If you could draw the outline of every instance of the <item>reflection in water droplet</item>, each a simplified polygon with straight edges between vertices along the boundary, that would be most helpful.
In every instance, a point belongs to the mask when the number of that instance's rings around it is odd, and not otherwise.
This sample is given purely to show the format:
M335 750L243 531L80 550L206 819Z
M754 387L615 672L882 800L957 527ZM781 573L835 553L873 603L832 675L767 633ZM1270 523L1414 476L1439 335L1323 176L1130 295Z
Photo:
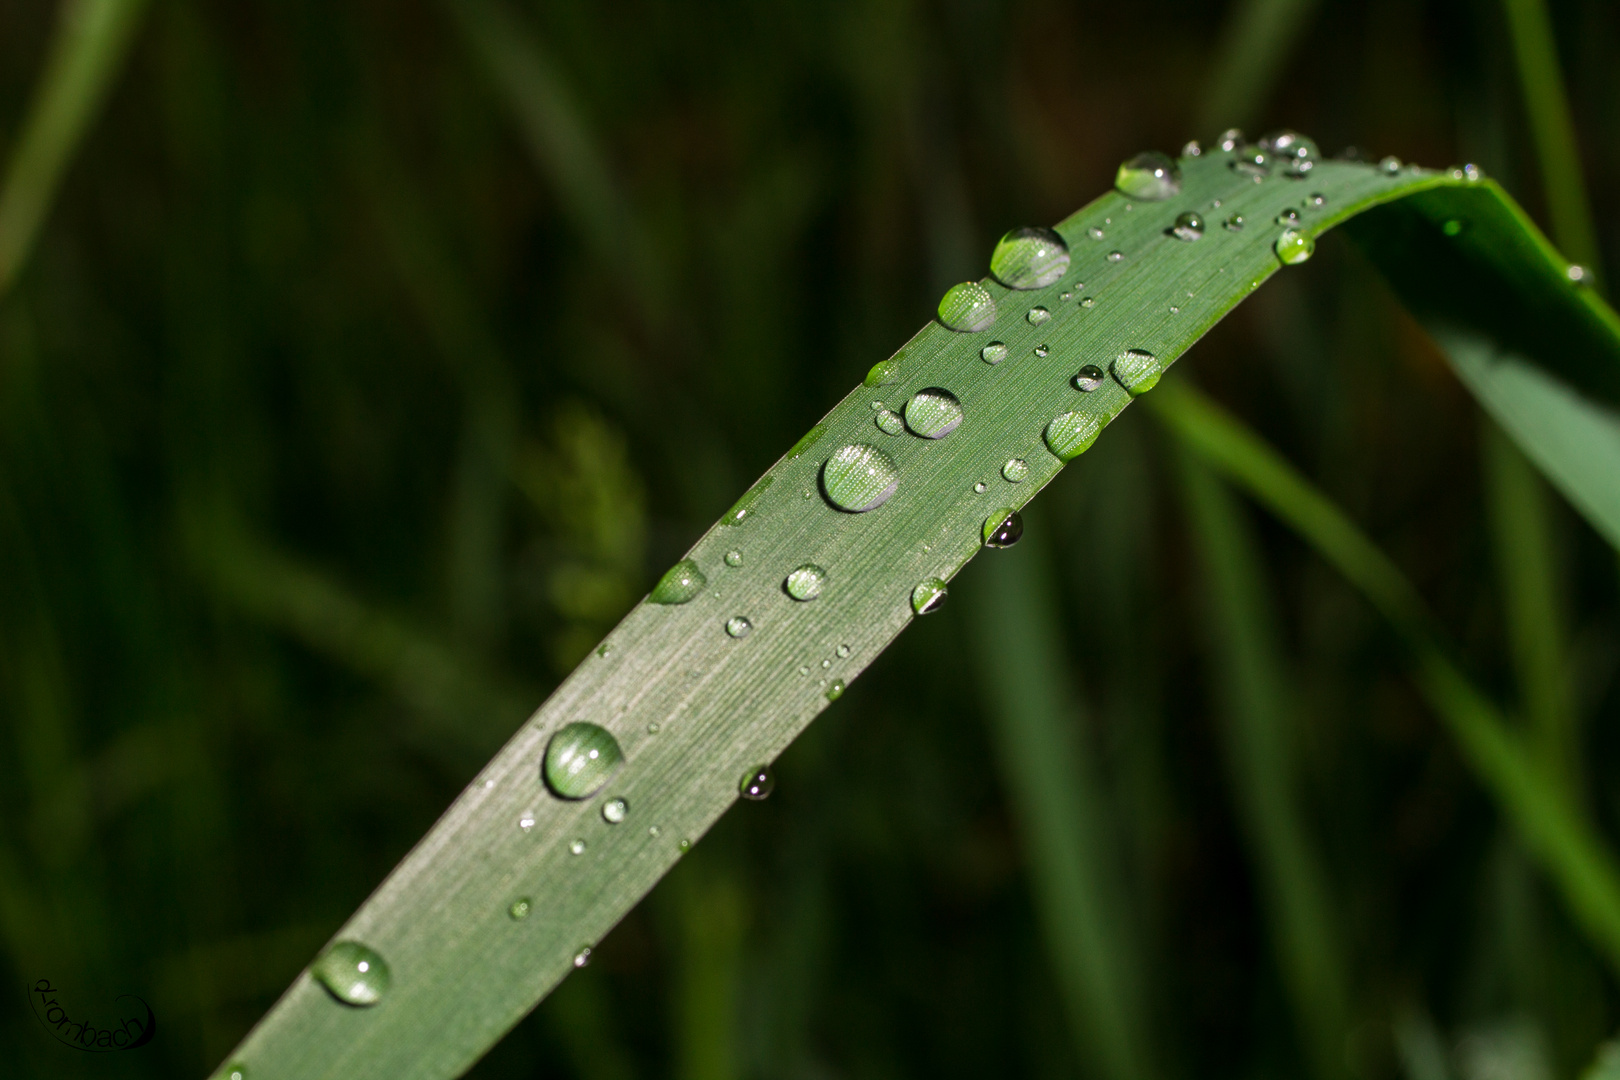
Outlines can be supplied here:
M592 950L590 946L584 946L574 955L572 963L577 970L586 967L590 962L592 955Z
M1234 127L1228 129L1222 133L1219 139L1219 145L1222 151L1232 152L1244 141L1243 131Z
M1076 389L1089 393L1099 388L1102 384L1105 376L1101 368L1095 365L1088 364L1082 367L1073 378L1072 382Z
M1110 262L1116 263L1122 260L1124 256L1122 252L1117 250L1108 252L1107 259Z
M1325 205L1326 199L1324 195L1320 193L1312 193L1309 197L1308 201L1312 207L1319 208Z
M1181 176L1179 166L1167 156L1155 151L1147 151L1130 158L1119 166L1116 176L1116 188L1126 195L1146 201L1161 201L1179 194Z
M874 421L875 425L886 434L893 436L898 436L904 432L904 424L899 415L891 410L884 408L875 414Z
M1171 230L1172 234L1179 239L1188 242L1192 242L1201 238L1204 233L1204 222L1199 214L1189 211L1183 213L1178 216Z
M1224 228L1233 232L1241 231L1245 224L1245 220L1242 215L1234 213L1228 217L1224 223Z
M1117 357L1111 366L1114 376L1127 391L1136 396L1151 390L1157 383L1162 373L1162 368L1153 353L1138 349L1128 349Z
M1068 246L1055 231L1047 228L1027 227L1011 230L996 245L990 260L991 275L1011 289L1024 290L1046 287L1061 278L1071 264Z
M925 615L938 610L944 605L948 597L948 590L945 582L937 578L930 578L918 584L911 593L911 604L916 615Z
M743 561L743 556L739 550L734 549L727 552L724 556L724 561L727 566L735 568L741 566Z
M938 306L938 315L941 323L951 330L959 332L977 332L988 328L995 320L997 312L995 301L984 287L973 281L955 285L945 293Z
M1037 306L1030 309L1026 316L1027 321L1032 325L1041 325L1050 320L1051 314L1049 310L1043 306Z
M380 954L365 945L352 941L339 941L324 951L311 967L311 974L339 1001L352 1006L368 1006L376 1004L387 993L391 980L389 967Z
M664 574L651 592L649 599L652 603L667 605L684 604L698 595L706 586L707 580L695 561L689 558L680 561Z
M1087 234L1091 239L1101 241L1105 236L1105 231L1101 228L1096 226L1092 226L1087 228Z
M1286 265L1296 265L1308 260L1314 252L1314 241L1311 236L1302 231L1294 229L1285 229L1279 236L1274 245L1274 249L1280 261Z
M587 848L587 842L582 838L575 838L569 845L569 850L571 854L577 856L583 854Z
M981 530L981 534L985 547L1003 549L1011 547L1022 537L1024 528L1021 516L1016 510L1006 508L986 518Z
M1040 358L1046 358L1050 353L1050 346L1044 342L1033 348L1033 354Z
M1198 140L1194 139L1188 141L1183 147L1181 153L1182 157L1196 158L1201 156L1203 152L1201 144Z
M1054 456L1066 462L1080 455L1094 443L1101 429L1101 422L1092 414L1070 411L1055 417L1047 426L1043 434L1044 441Z
M907 428L914 434L929 439L943 438L955 430L963 421L964 413L959 400L949 391L936 387L931 387L918 392L905 405L904 415Z
M1287 226L1294 226L1298 224L1300 220L1300 214L1294 209L1290 207L1283 210L1278 214L1275 220L1277 224Z
M614 736L598 725L587 722L575 722L560 728L552 737L546 749L542 771L545 782L555 794L568 799L581 799L593 794L604 785L623 759L623 754Z
M628 813L628 803L622 798L615 798L604 803L601 810L601 815L608 824L618 824L625 820Z
M980 353L982 360L992 365L998 364L1007 356L1008 350L1004 343L997 341L984 346Z
M841 679L835 679L828 687L824 693L828 701L836 701L844 692L846 688L845 682Z
M889 359L875 364L869 371L864 381L865 387L874 388L893 382L900 376L900 365L897 360Z
M1391 155L1382 159L1379 164L1379 168L1387 175L1395 175L1399 173L1402 163L1398 157Z
M1566 270L1566 277L1573 283L1580 285L1590 285L1593 277L1590 270L1581 264L1570 264Z
M1021 458L1012 458L1002 466L1001 472L1005 480L1017 484L1027 478L1029 470L1027 462Z
M826 577L825 571L817 565L807 563L793 570L784 581L784 591L795 601L810 601L819 596L822 591Z
M515 921L520 921L527 918L530 913L532 905L531 898L523 897L512 902L508 909L509 917Z
M525 832L529 831L535 826L535 817L530 813L526 813L520 816L519 823L520 829Z
M863 444L852 444L840 448L823 465L821 477L823 492L830 503L839 509L855 513L870 511L886 501L894 494L898 484L898 469L894 462L885 452L874 446Z
M732 617L725 622L725 632L733 638L740 639L748 636L753 627L750 620L744 616L739 615Z
M772 771L767 765L761 765L752 770L743 777L739 785L739 792L743 798L753 801L765 800L774 791L775 779Z

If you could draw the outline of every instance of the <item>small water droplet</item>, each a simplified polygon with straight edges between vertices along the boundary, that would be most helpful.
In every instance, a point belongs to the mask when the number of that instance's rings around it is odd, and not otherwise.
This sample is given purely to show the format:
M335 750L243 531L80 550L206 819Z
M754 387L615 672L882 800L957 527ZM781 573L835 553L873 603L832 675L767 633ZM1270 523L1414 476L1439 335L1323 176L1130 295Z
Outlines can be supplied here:
M1236 232L1240 231L1244 228L1245 220L1242 215L1234 213L1227 218L1224 223L1224 228L1229 231Z
M1458 219L1449 219L1442 226L1443 234L1449 237L1454 237L1459 235L1464 231L1465 223Z
M1026 227L1009 231L996 245L990 260L990 270L994 278L1011 289L1024 290L1046 287L1061 278L1070 265L1070 254L1066 242L1050 228Z
M913 590L911 596L911 605L916 615L925 615L938 610L944 605L948 597L948 589L945 582L937 578L930 578L918 584Z
M600 658L605 658L611 653L612 649L611 645L607 642L603 642L596 648L596 653Z
M761 801L769 797L774 790L775 780L772 770L767 765L760 765L747 773L740 782L739 791L742 797L752 801Z
M727 566L735 568L741 566L743 562L743 557L741 551L733 548L724 555L724 561Z
M1095 365L1088 364L1079 369L1072 381L1076 389L1088 393L1097 389L1102 385L1105 375L1101 368Z
M1027 478L1029 470L1028 464L1024 459L1015 457L1006 462L1002 468L1001 472L1005 480L1017 484Z
M986 518L981 529L981 534L984 545L991 548L1004 549L1013 546L1023 536L1024 526L1021 516L1016 510L1006 508Z
M1029 310L1026 316L1027 321L1032 325L1040 326L1050 320L1051 316L1051 312L1043 306L1035 306Z
M891 436L900 436L904 430L904 423L898 414L886 408L882 408L875 414L874 423L883 432Z
M656 838L661 835L661 826L654 824L649 826L648 831L649 837Z
M735 639L740 639L749 635L752 630L752 623L747 617L739 615L726 620L725 630L728 635Z
M531 912L532 900L526 896L512 902L508 909L509 917L516 922L526 919Z
M1092 226L1087 228L1087 235L1093 240L1101 241L1105 236L1105 231L1101 228L1096 226Z
M601 810L601 815L608 824L618 824L625 820L628 813L628 803L622 798L614 798L604 803Z
M1570 264L1566 269L1566 276L1570 282L1580 285L1590 285L1593 275L1587 267L1579 264Z
M827 688L825 692L825 696L828 701L835 701L842 696L846 688L845 682L841 679L835 679Z
M1179 306L1173 305L1169 307L1169 312L1172 314L1179 314L1181 310Z
M1113 250L1108 253L1107 258L1108 262L1116 263L1122 260L1124 256L1122 252L1117 250Z
M830 669L831 665L831 660L827 659L823 659L820 665L822 669Z
M964 414L960 401L949 391L936 387L930 387L917 392L905 405L904 414L906 427L914 434L927 439L940 439L950 434L963 422Z
M678 850L683 853L689 851L692 845L690 839L683 838L677 843Z
M1065 302L1072 299L1073 295L1072 291L1066 290L1060 294L1059 300Z
M590 963L592 955L592 950L590 946L583 946L575 955L572 962L575 969L581 969L585 967Z
M981 480L973 485L973 491L977 494L982 494L988 489L986 484Z
M544 780L555 794L565 799L581 799L592 795L603 786L623 760L623 754L613 735L598 725L587 722L575 722L560 728L549 741L544 757L542 772Z
M1379 168L1387 175L1394 175L1398 174L1401 168L1402 164L1401 160L1397 157L1390 155L1382 159L1379 164Z
M1194 139L1184 144L1181 153L1181 157L1195 158L1200 157L1203 152L1201 144L1198 140Z
M1088 309L1094 306L1095 302L1093 297L1087 296L1080 300L1080 306Z
M1324 195L1320 193L1312 193L1308 199L1309 205L1315 208L1319 208L1325 205L1326 199Z
M582 838L575 838L569 845L569 850L571 854L577 856L583 854L587 849L587 842Z
M835 651L836 655L840 658L846 658L851 654L852 648L847 644L840 644Z
M1043 342L1033 349L1033 354L1040 358L1046 358L1050 353L1050 348L1048 344Z
M233 1063L225 1068L220 1075L220 1080L247 1080L248 1076L248 1071L245 1065L238 1063Z
M1302 179L1312 170L1319 155L1316 145L1310 138L1290 130L1285 129L1265 136L1260 142L1261 148L1285 164L1285 175L1295 179Z
M802 665L799 669L799 673L801 677L806 676L810 673L810 668L806 665Z
M1275 220L1277 224L1291 227L1297 225L1300 220L1300 214L1294 209L1290 207L1283 210L1278 214Z
M520 829L525 832L531 831L535 824L535 819L533 815L528 812L520 816L519 823Z
M1204 233L1204 222L1201 216L1194 212L1189 211L1181 214L1177 217L1170 232L1177 238L1186 242L1192 242L1201 238Z
M981 351L981 357L984 362L993 365L999 364L1008 354L1007 346L1002 342L994 341L984 347Z
M728 526L740 525L751 512L754 504L774 482L774 476L765 475L738 499L722 520Z
M1136 155L1121 164L1116 175L1116 189L1129 196L1147 201L1162 201L1179 194L1181 177L1179 166L1166 155L1155 151L1147 151Z
M1271 173L1271 158L1261 146L1254 144L1244 144L1236 149L1229 165L1231 169L1241 174L1249 176L1257 180L1262 180Z
M1296 265L1308 260L1314 252L1314 239L1303 231L1289 228L1283 231L1278 237L1274 245L1274 249L1279 260L1286 265Z
M983 286L974 282L966 282L954 286L945 293L938 306L938 316L942 324L953 331L962 332L978 332L988 328L996 320L997 310L995 301Z
M1150 352L1133 348L1122 352L1111 365L1111 370L1117 380L1133 397L1151 390L1158 382L1163 370L1157 358Z
M486 779L482 785L485 790L488 790L494 787L495 783L494 779Z
M1044 440L1050 451L1060 460L1066 462L1080 455L1094 443L1101 429L1101 423L1096 417L1088 413L1072 411L1057 416L1048 424L1043 433Z
M694 560L687 558L677 563L663 575L650 594L649 599L652 603L667 605L685 604L698 595L707 586L707 579Z
M662 729L658 722L654 721L648 723L646 729L649 734L656 734Z
M825 584L826 572L818 565L807 563L795 569L785 578L783 589L795 601L810 601L819 596Z
M349 1005L362 1007L376 1004L387 993L391 980L389 967L380 954L365 945L352 941L339 941L324 951L311 967L311 973L335 999Z
M897 360L889 359L877 363L870 369L864 381L864 385L869 388L875 388L893 382L900 376L900 365Z
M1228 152L1235 150L1245 139L1242 131L1234 127L1226 130L1219 138L1219 145L1221 150Z
M1476 164L1470 163L1466 163L1462 168L1465 180L1471 183L1484 179L1484 173Z
M867 512L881 505L893 495L898 486L898 469L893 460L881 449L867 444L852 444L840 448L824 463L821 473L822 489L828 501L837 508L852 513Z

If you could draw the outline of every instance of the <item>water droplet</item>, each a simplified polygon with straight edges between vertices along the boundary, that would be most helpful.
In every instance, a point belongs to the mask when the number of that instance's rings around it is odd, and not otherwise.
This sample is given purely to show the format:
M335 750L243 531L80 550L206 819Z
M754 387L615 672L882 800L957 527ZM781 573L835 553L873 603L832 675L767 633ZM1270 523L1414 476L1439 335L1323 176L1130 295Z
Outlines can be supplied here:
M485 779L482 786L486 791L494 787L495 783L494 779Z
M973 486L973 491L977 494L983 494L987 489L987 485L981 481L975 483Z
M823 491L828 501L841 510L854 513L870 511L886 501L894 494L898 484L898 469L893 460L881 449L867 444L853 444L842 447L831 456L823 466L821 477Z
M583 799L593 794L603 786L623 760L623 753L613 735L598 725L587 722L573 722L559 729L549 741L544 757L543 778L554 794L567 799Z
M1032 325L1040 326L1050 320L1051 314L1049 310L1043 306L1037 306L1030 309L1026 316L1027 321Z
M1201 216L1194 212L1189 211L1181 214L1177 217L1171 231L1176 238L1188 242L1192 242L1201 238L1204 233L1204 222Z
M1093 240L1099 241L1105 238L1105 234L1102 228L1096 226L1092 226L1087 228L1087 235Z
M810 668L806 665L802 665L799 669L799 673L801 677L806 676L810 673Z
M1236 232L1241 231L1245 224L1245 220L1242 215L1234 213L1228 217L1224 223L1224 228L1229 231Z
M512 902L508 909L509 917L516 922L527 918L531 911L532 905L531 898L523 897Z
M835 701L842 696L846 688L845 682L841 679L835 679L827 688L825 692L825 696L828 701Z
M1452 237L1457 236L1463 232L1465 225L1463 221L1456 219L1450 219L1443 223L1442 230L1445 236Z
M826 424L817 424L796 442L789 452L788 456L789 460L796 459L816 443L825 434Z
M648 833L649 837L655 838L661 835L661 826L654 824L648 827Z
M906 403L904 413L906 426L913 434L930 439L943 438L955 430L963 422L964 414L960 401L948 391L936 386L919 391Z
M532 813L526 813L520 816L519 823L520 829L525 832L529 831L535 826L535 819Z
M1228 129L1222 133L1219 139L1219 145L1221 150L1228 152L1235 150L1245 139L1242 131L1234 127Z
M365 945L352 941L339 941L324 951L311 967L311 974L339 1001L354 1006L368 1006L376 1004L387 993L391 980L389 967L380 954Z
M240 1063L233 1063L225 1068L220 1075L220 1080L247 1080L248 1074L246 1066Z
M1379 164L1379 168L1387 175L1395 175L1399 173L1402 165L1401 160L1397 157L1390 155L1382 159Z
M1043 342L1033 349L1033 354L1040 358L1046 358L1050 353L1050 348L1048 344Z
M614 798L604 803L601 810L601 815L608 824L618 824L625 820L629 810L627 802L622 798Z
M698 595L707 586L707 579L694 560L688 558L680 561L664 574L652 591L649 598L652 603L667 605L684 604Z
M1088 413L1071 411L1060 415L1052 420L1044 430L1043 437L1050 451L1062 461L1067 462L1080 455L1094 443L1101 429L1101 423L1096 417Z
M900 416L891 410L884 408L875 414L874 423L883 432L891 436L898 436L904 432L904 424Z
M953 331L962 332L979 332L989 327L995 320L997 313L995 301L984 287L974 281L955 285L945 293L938 306L938 316L942 324Z
M646 729L649 734L656 734L661 730L661 726L658 722L655 721L649 722Z
M774 482L774 476L766 475L754 484L732 507L721 520L727 525L740 525L750 513L753 505Z
M1154 151L1147 151L1130 158L1119 166L1116 176L1116 188L1126 195L1146 201L1163 201L1180 193L1180 167L1164 154Z
M1593 276L1590 270L1581 264L1570 264L1566 269L1566 276L1570 282L1581 285L1590 285Z
M1325 205L1326 199L1324 195L1320 193L1312 193L1308 199L1309 205L1315 208L1319 208Z
M1285 175L1297 179L1303 178L1312 170L1319 155L1316 145L1310 138L1293 131L1285 129L1266 136L1260 142L1261 148L1285 164Z
M678 850L683 853L689 851L692 845L690 839L684 838L677 843Z
M724 556L724 561L727 566L735 568L741 566L743 562L743 557L741 551L734 549L727 552Z
M831 666L831 660L823 659L820 666L824 669L829 669Z
M1006 508L986 518L981 530L981 534L985 547L1004 549L1013 546L1023 535L1024 528L1021 516L1016 510Z
M1073 294L1071 291L1065 290L1060 295L1059 299L1066 302L1072 298Z
M1124 256L1122 252L1117 250L1113 250L1108 253L1107 258L1108 262L1116 263L1122 260Z
M734 639L742 639L752 632L752 622L745 616L737 615L727 620L725 624L725 632Z
M1201 144L1198 140L1194 139L1184 144L1181 153L1182 157L1196 158L1201 156L1203 152Z
M592 955L592 950L590 946L583 946L575 955L572 962L575 969L581 969L587 966L590 962Z
M1271 159L1262 147L1255 144L1246 144L1234 150L1234 155L1228 166L1235 171L1260 181L1269 175L1271 170Z
M916 615L925 615L939 610L945 603L948 597L948 589L945 582L937 578L930 578L918 584L911 593L911 605Z
M612 649L611 645L607 642L603 642L596 648L596 653L600 658L605 658L611 653Z
M761 765L750 771L743 777L739 785L739 792L743 798L754 801L767 799L774 790L775 780L772 770L767 765Z
M1465 180L1471 183L1484 179L1484 173L1476 164L1470 163L1466 163L1462 168Z
M569 850L571 854L577 856L583 854L587 848L587 842L582 838L575 838L569 845Z
M1286 265L1296 265L1308 260L1314 252L1314 241L1311 236L1302 231L1294 229L1285 229L1279 236L1274 245L1274 249L1280 261Z
M1297 210L1290 207L1283 210L1278 214L1275 220L1277 224L1291 227L1297 225L1300 220L1300 216Z
M793 570L784 581L784 590L795 601L810 601L819 596L825 583L826 573L820 566L807 563Z
M1088 296L1080 299L1080 306L1084 308L1090 308L1094 306L1095 302L1094 298Z
M1003 465L1001 472L1005 480L1017 484L1027 478L1029 470L1027 462L1021 458L1012 458Z
M864 380L864 385L869 388L875 388L893 382L900 376L900 365L898 361L890 359L879 362L872 366Z
M981 358L987 363L992 365L999 364L1008 354L1007 346L1001 342L995 341L985 346L981 351Z
M1179 306L1173 305L1169 307L1169 312L1172 314L1179 314L1181 310Z
M1099 388L1102 384L1105 376L1101 368L1095 365L1087 365L1082 367L1073 378L1072 382L1076 389L1089 393Z
M846 658L851 654L852 648L847 644L840 644L835 651L836 655L840 658Z
M1133 397L1151 390L1158 382L1163 370L1157 359L1152 353L1139 349L1128 349L1117 357L1111 366L1114 376Z
M996 245L990 260L991 274L1004 285L1017 291L1046 287L1061 278L1070 265L1070 255L1066 242L1054 231L1048 228L1027 227L1011 230Z

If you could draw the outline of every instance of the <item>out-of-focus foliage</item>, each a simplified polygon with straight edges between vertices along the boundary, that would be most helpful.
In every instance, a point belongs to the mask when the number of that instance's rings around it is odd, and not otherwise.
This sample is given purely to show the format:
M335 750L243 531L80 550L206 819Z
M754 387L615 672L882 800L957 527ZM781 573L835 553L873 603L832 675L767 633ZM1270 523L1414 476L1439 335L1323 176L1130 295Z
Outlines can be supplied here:
M98 1058L51 1043L19 1000L0 1016L0 1057L28 1077L202 1075L225 1052L541 697L763 467L930 313L942 286L982 273L992 241L1010 226L1054 221L1110 182L1119 159L1193 137L1220 73L1270 64L1270 87L1223 89L1254 121L1435 165L1476 159L1535 210L1542 199L1545 93L1520 106L1533 64L1509 33L1539 4L1148 4L270 4L154 2L0 313L0 936L12 986L48 977L86 1000L140 993L163 1025L150 1047ZM1132 409L1043 499L1014 571L967 570L963 600L906 634L780 762L777 795L734 812L473 1075L627 1079L926 1075L1566 1077L1581 1074L1620 1019L1616 988L1411 685L1394 635L1318 557L1244 503L1204 501L1153 418ZM1246 396L1225 402L1291 456L1412 578L1498 699L1512 703L1612 841L1620 824L1615 553L1501 447L1435 351L1348 243L1333 237L1212 333L1183 364L1215 397L1240 372ZM1592 0L1551 11L1604 265L1615 266L1620 14ZM1046 938L1040 835L1076 838L1131 1000L1111 1034L1077 1024L1065 1001L1076 953ZM1086 820L1043 834L997 770L1009 699L999 649L1033 626L1051 647L1025 666L1064 692L1035 698L1025 730L1053 724ZM0 149L17 148L57 16L43 3L0 11ZM1244 647L1274 682L1247 721L1221 666ZM1304 27L1280 58L1241 55L1239 27L1273 17ZM1304 954L1281 894L1303 879L1321 942ZM1243 786L1267 754L1288 759L1277 793ZM1069 603L1073 583L1102 580L1102 604ZM1002 588L1042 602L1002 611ZM1297 815L1269 832L1260 805Z

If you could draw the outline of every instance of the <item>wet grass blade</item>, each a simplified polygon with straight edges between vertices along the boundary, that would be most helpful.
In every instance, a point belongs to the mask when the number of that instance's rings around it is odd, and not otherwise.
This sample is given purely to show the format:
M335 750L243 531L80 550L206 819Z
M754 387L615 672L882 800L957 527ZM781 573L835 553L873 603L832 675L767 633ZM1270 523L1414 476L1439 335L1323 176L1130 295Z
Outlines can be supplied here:
M392 984L373 1007L342 1005L310 972L300 976L231 1057L259 1074L354 1078L451 1077L469 1065L558 983L736 799L744 773L774 757L915 618L911 597L920 583L950 580L982 548L981 527L1019 509L1064 466L1080 450L1197 339L1280 266L1278 250L1298 258L1316 235L1355 217L1352 230L1418 314L1476 328L1558 377L1584 402L1620 403L1620 321L1600 299L1570 283L1563 260L1495 184L1466 176L1320 160L1304 180L1251 176L1215 151L1180 161L1180 190L1159 202L1110 191L1057 226L1071 261L1017 291L993 279L954 288L941 311L961 332L931 322L826 415L699 540L649 601L636 607L471 782L432 830L337 933L385 958ZM1522 760L1491 705L1437 655L1421 654L1420 678L1491 790L1510 809L1598 941L1620 956L1620 913L1612 869L1595 836ZM571 723L593 723L619 746L625 763L583 798L559 798L541 780L541 761L557 732ZM1361 566L1406 625L1428 627L1421 603L1376 550ZM1368 550L1325 503L1316 522L1351 556ZM820 569L816 598L793 599L787 578L808 566ZM1183 239L1171 229L1181 214L1210 215L1198 239ZM533 913L519 921L508 914L515 899L529 897ZM1081 365L1097 365L1100 377L1073 381ZM995 264L1010 278L1020 269L1004 256ZM1220 227L1229 214L1243 217L1242 228ZM903 434L904 423L938 438ZM950 426L954 398L963 420Z

